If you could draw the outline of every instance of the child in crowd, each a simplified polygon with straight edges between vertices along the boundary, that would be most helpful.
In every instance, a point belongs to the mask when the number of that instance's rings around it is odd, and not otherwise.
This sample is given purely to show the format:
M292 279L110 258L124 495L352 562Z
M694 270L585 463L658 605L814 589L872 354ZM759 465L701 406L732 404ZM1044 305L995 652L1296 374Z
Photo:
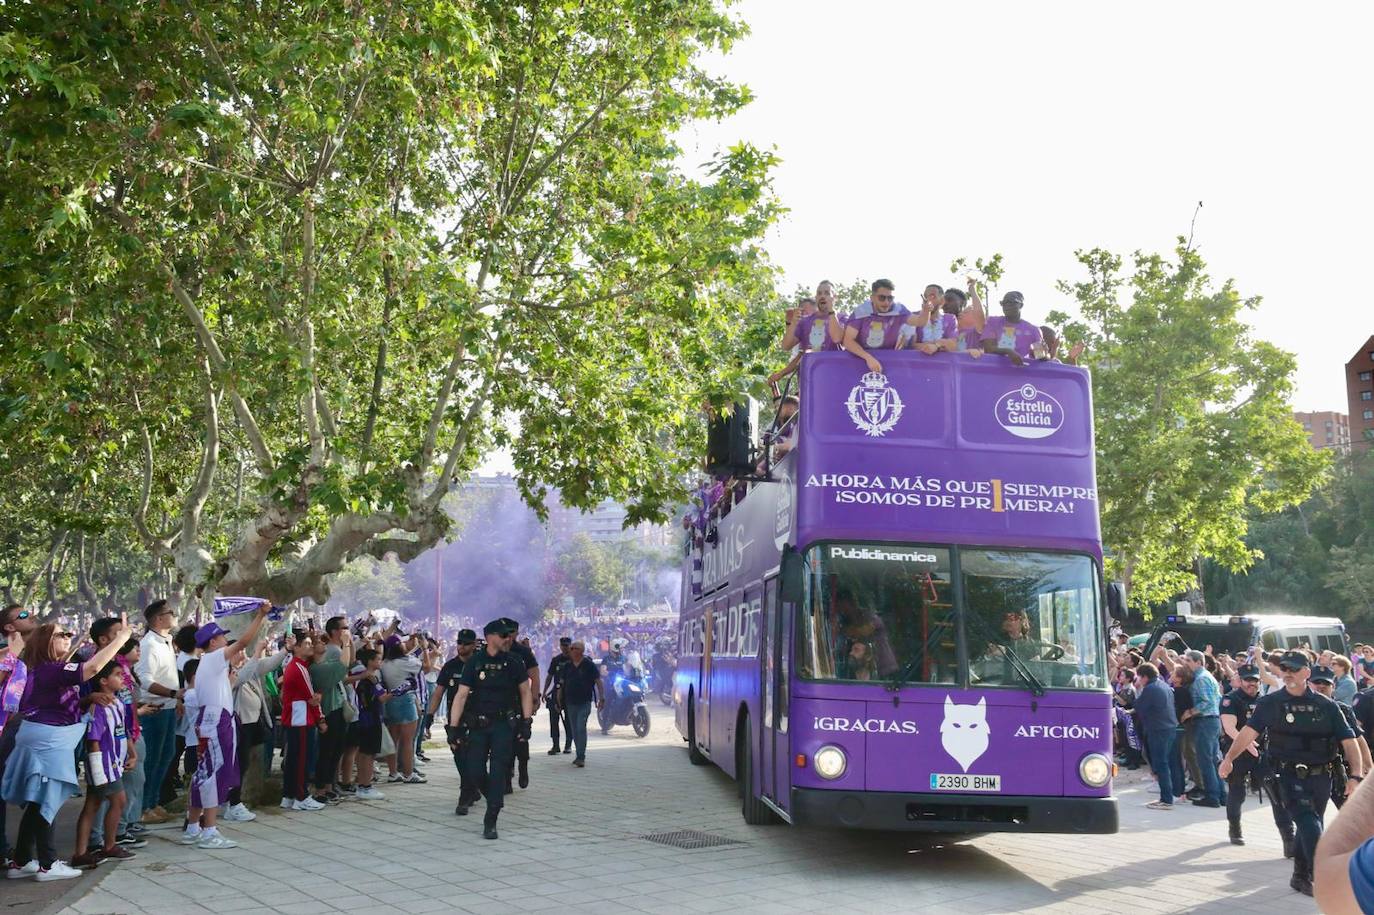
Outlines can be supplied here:
M196 737L196 722L199 716L200 704L195 687L200 661L195 658L188 658L181 670L184 686L184 693L178 709L179 716L176 735L183 741L184 755L194 761L198 750L198 741ZM188 767L194 772L194 764L188 760Z
M136 757L130 747L127 705L120 700L107 703L93 702L85 718L87 725L85 740L87 789L82 810L78 817L75 849L70 865L79 868L92 868L107 859L122 860L136 857L134 853L115 842L126 799L122 778L136 765ZM125 689L125 673L118 661L109 661L91 681L94 693L117 699ZM110 803L103 822L104 848L95 850L88 849L93 825L103 801Z
M382 712L384 704L391 699L391 694L380 686L378 680L382 661L380 652L374 649L363 649L357 652L361 670L355 667L354 672L363 674L356 684L358 719L348 725L347 745L342 768L344 779L352 774L356 763L356 797L361 800L382 800L386 796L375 787L375 758L382 750Z

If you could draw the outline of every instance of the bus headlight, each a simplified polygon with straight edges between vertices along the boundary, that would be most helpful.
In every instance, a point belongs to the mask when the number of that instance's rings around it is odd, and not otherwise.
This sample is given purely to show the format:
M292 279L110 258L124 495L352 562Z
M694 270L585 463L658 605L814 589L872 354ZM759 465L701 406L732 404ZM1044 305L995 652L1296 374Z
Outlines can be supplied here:
M1112 769L1111 762L1102 754L1088 754L1081 759L1078 767L1080 780L1088 787L1097 788L1103 787L1110 781Z
M813 767L819 776L828 780L834 780L843 776L847 768L847 757L843 750L837 746L827 745L818 750L813 756Z

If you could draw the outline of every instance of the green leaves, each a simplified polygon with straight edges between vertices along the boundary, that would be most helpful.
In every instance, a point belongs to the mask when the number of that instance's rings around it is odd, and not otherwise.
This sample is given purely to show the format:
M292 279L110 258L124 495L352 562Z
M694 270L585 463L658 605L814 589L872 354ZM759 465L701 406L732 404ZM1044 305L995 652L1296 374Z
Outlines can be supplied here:
M1229 282L1217 289L1207 276L1202 258L1180 240L1173 257L1136 253L1133 274L1122 276L1122 259L1099 248L1077 254L1088 278L1059 288L1077 299L1085 323L1066 331L1066 339L1087 341L1084 363L1093 370L1100 503L1109 574L1127 581L1132 605L1142 608L1168 600L1194 586L1193 561L1198 555L1239 573L1258 558L1245 542L1250 517L1300 502L1324 479L1330 456L1313 451L1290 413L1292 355L1253 337L1242 316L1254 300L1243 300Z

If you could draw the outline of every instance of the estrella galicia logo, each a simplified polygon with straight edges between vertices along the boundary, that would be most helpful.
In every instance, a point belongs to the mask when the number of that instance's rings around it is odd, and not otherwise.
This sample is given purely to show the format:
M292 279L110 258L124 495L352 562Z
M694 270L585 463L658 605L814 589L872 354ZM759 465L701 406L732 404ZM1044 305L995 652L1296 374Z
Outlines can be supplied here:
M1059 431L1064 422L1065 412L1058 399L1028 383L999 397L994 410L995 419L1001 427L1015 436L1027 439L1039 439L1048 437Z
M870 372L862 376L861 383L851 389L846 404L850 416L858 429L873 437L882 436L893 428L901 417L904 406L896 390L888 386L886 376L880 373Z

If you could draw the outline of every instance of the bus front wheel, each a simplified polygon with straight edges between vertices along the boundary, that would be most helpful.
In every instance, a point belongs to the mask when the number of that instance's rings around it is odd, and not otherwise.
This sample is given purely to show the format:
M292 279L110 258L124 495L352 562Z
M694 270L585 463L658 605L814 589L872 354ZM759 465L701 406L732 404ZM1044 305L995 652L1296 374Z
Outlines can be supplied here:
M743 719L737 735L738 744L740 748L737 769L737 777L742 798L742 816L748 825L768 825L777 821L768 806L754 792L754 766L752 755L751 732L749 719L746 715Z

